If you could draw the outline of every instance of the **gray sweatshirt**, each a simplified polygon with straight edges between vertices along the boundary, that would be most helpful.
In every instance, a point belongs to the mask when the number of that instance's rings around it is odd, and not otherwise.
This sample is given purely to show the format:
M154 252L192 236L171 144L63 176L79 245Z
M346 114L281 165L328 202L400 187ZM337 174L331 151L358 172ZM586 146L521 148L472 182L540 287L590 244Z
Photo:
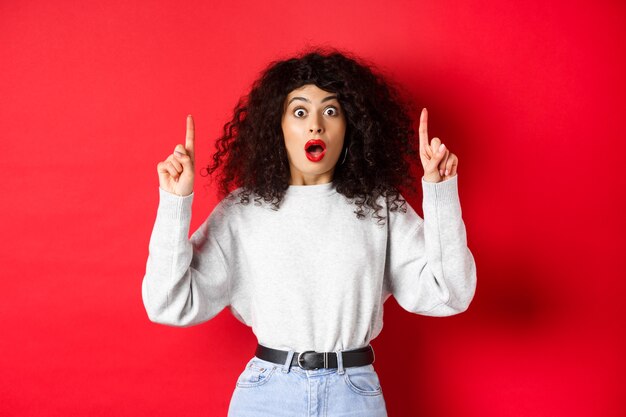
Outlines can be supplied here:
M193 195L181 197L159 188L160 200L149 244L149 253L142 285L143 304L151 321L172 326L189 326L208 321L227 307L238 320L251 327L259 343L278 349L300 351L313 350L320 352L353 349L365 346L381 332L383 324L383 304L392 294L402 308L413 313L431 316L447 316L465 311L474 296L476 281L475 261L468 247L458 193L458 175L439 183L422 182L424 219L406 202L406 212L390 210L382 196L377 202L384 207L378 212L386 218L382 227L369 215L364 219L357 219L354 210L358 207L336 191L334 183L289 187L279 209L274 211L268 203L256 205L252 198L248 205L237 203L239 198L222 200L189 239L189 233Z

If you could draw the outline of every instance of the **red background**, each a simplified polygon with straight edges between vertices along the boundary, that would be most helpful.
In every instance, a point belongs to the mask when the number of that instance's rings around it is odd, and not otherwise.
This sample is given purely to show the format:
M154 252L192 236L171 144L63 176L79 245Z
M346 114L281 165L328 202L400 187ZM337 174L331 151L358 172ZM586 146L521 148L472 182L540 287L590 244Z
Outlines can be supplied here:
M385 329L373 343L377 353L376 363L391 416L499 417L510 416L624 416L625 333L624 328L625 259L624 174L626 87L626 8L621 1L454 1L215 2L186 1L150 3L15 0L0 2L0 132L3 150L1 191L2 279L0 283L0 415L5 416L173 416L225 415L235 381L256 346L253 333L226 310L207 323L185 329L152 324L145 315L140 290L158 199L156 165L184 141L185 114L196 116L198 168L207 164L215 141L237 101L269 61L291 55L307 45L328 45L349 50L372 62L406 89L417 105L429 108L431 136L439 136L459 158L459 186L469 245L477 262L478 290L468 312L450 318L429 318L405 312L391 298L385 305ZM196 229L217 202L213 186L197 175L192 230ZM410 202L422 214L420 195Z

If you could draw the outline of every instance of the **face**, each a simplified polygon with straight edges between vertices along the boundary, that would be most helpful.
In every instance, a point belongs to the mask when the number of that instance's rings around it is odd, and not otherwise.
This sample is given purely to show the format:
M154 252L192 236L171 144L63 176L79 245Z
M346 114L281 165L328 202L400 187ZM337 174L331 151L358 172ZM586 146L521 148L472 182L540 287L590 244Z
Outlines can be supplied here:
M327 183L332 181L335 166L342 152L346 127L346 122L344 114L336 95L323 90L312 84L308 84L289 93L285 101L281 124L286 148L288 153L291 175L290 185L307 185Z

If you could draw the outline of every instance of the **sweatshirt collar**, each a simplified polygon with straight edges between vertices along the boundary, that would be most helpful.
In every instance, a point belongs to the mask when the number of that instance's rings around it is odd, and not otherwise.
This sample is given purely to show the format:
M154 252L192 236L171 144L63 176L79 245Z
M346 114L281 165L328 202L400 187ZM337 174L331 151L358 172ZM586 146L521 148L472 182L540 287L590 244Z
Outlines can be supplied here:
M289 185L286 191L286 195L293 196L314 196L329 195L335 192L335 184L331 180L331 182L319 184L309 185Z

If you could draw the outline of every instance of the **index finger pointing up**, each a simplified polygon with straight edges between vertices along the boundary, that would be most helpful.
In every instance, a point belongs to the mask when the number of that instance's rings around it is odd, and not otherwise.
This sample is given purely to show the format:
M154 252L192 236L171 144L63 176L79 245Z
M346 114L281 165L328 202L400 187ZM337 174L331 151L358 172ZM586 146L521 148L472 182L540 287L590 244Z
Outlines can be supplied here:
M423 108L420 118L419 133L419 141L420 151L424 151L428 145L428 113L426 108Z
M186 131L186 138L185 147L192 161L194 160L195 150L195 146L194 142L195 138L195 128L193 118L190 114L187 116Z

